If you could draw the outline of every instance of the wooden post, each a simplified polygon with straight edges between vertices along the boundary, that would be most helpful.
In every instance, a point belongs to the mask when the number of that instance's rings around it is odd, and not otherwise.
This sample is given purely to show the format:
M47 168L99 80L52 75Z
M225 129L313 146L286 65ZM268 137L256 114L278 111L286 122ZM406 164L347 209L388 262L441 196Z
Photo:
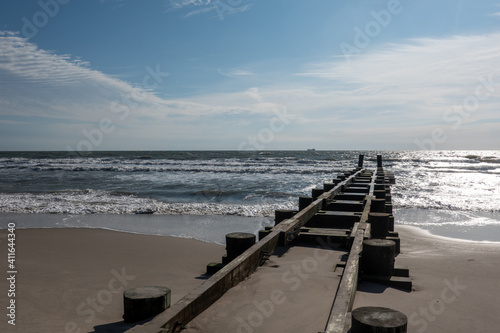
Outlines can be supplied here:
M386 208L385 207L385 199L376 199L376 198L371 200L370 212L377 212L384 213Z
M251 233L238 232L233 233L226 234L226 246L227 258L228 262L234 259L244 252L249 248L256 243L256 236Z
M382 155L377 155L377 168L383 168L382 161Z
M312 191L312 197L313 201L317 199L318 197L324 193L324 189L318 188L313 188Z
M377 238L382 239L388 236L389 232L389 214L385 213L380 213L374 212L376 213L368 213L368 221L371 225L371 238Z
M294 216L297 212L298 211L290 210L275 210L275 225L279 224L281 222Z
M386 191L384 190L374 190L374 194L377 199L384 199L385 201L386 197Z
M359 156L358 164L358 168L361 168L359 169L363 168L364 156L365 155L361 154Z
M141 287L127 290L123 293L124 305L124 315L123 317L125 322L137 322L154 316L162 312L170 306L171 295L171 291L169 288L156 286L150 286L146 287Z
M351 333L407 333L407 322L408 320L406 315L398 311L389 308L379 307L360 307L352 311L352 326Z
M300 211L307 207L313 202L313 198L309 197L306 197L302 196L300 197L299 198L299 211Z
M392 276L394 272L395 254L395 242L390 240L380 239L368 239L363 241L362 264L363 274L373 275Z
M333 183L324 183L324 192L328 192L333 189L336 185Z
M393 215L392 214L392 204L391 206L391 212L389 218L389 222L388 227L389 225L389 231L393 231L395 230L394 228L395 220Z

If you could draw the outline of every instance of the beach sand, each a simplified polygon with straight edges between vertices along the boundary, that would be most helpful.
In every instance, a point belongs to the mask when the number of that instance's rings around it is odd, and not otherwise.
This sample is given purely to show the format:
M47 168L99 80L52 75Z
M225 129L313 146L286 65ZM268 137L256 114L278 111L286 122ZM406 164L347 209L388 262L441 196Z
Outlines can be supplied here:
M132 326L122 323L123 307L122 291L129 288L151 285L165 286L172 289L172 304L203 282L206 263L218 261L225 252L224 246L179 238L140 235L96 229L18 229L16 240L17 259L16 302L16 329L7 324L6 314L0 324L0 332L122 332ZM433 236L416 228L397 226L401 238L402 252L396 259L396 266L408 266L415 290L410 293L366 282L360 283L354 308L369 305L390 307L406 314L410 319L409 332L497 332L500 324L500 264L500 244L490 244L452 240ZM250 330L235 319L233 309L247 322L252 311L255 320L260 321L259 310L266 323L253 332L280 332L279 322L285 320L287 327L310 327L312 332L318 332L326 322L327 311L332 300L338 275L331 270L339 258L335 255L329 255L312 248L291 250L282 258L312 271L302 275L281 265L285 261L271 260L255 274L275 270L275 274L253 275L225 295L211 316L200 315L187 327L194 332L235 332L235 328L243 332ZM8 284L3 278L0 282L0 304L6 313ZM271 313L258 308L254 300L265 306L267 299L275 303L275 310ZM1 252L6 261L6 230L0 230ZM310 293L295 293L294 286L315 291ZM316 267L311 258L316 258L323 263ZM311 317L318 321L313 325L306 325ZM287 279L283 281L283 274L288 271ZM331 263L323 262L321 258L327 258ZM313 277L315 268L320 274ZM265 290L258 287L265 283Z
M3 311L0 332L46 333L63 332L122 332L133 325L123 323L123 290L141 286L164 286L172 289L171 300L173 304L204 281L206 266L209 262L219 260L225 252L224 246L188 239L160 236L150 236L96 229L17 229L16 234L16 268L18 272L16 278L16 324L15 328L7 323L6 311L8 286L5 277L0 280L0 301ZM7 262L7 230L0 230L2 261ZM6 264L0 265L6 272Z
M435 236L414 227L397 226L401 241L401 253L396 259L396 267L403 266L409 268L414 290L410 293L367 282L360 283L353 308L364 306L377 306L388 307L403 312L409 319L408 332L500 332L500 244L463 241Z

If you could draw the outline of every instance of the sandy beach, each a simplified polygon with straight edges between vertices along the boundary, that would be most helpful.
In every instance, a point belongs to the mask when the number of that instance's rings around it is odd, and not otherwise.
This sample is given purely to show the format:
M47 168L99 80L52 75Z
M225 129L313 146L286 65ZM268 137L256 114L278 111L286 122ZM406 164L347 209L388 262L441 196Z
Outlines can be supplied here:
M498 332L500 307L499 301L500 295L500 264L500 243L483 243L457 240L435 236L417 228L405 226L397 226L401 240L401 253L396 259L396 266L405 266L409 268L414 290L410 293L367 282L360 283L353 308L364 306L380 306L392 308L405 313L409 319L408 332Z
M1 332L122 332L132 326L122 322L123 308L122 291L129 288L150 285L166 286L172 289L172 304L203 282L206 263L219 260L225 252L224 246L187 239L159 236L150 236L95 229L18 229L16 235L17 264L16 297L16 327L8 325L5 317L0 326ZM397 257L396 265L409 267L415 290L410 293L365 282L360 283L354 307L369 305L386 306L404 312L410 319L409 332L495 332L500 320L497 315L500 310L497 300L500 295L500 265L500 244L492 244L460 241L438 237L412 227L397 226L402 242L402 253ZM188 326L188 332L221 332L248 331L248 326L243 323L253 319L247 316L258 310L256 300L262 305L268 299L273 300L276 311L265 315L265 324L254 332L275 332L281 327L280 322L285 321L287 327L304 331L304 325L317 333L325 321L334 292L332 286L339 276L332 269L339 257L314 249L299 249L272 259L248 279L226 294L210 312L203 313ZM285 267L286 259L292 265L304 267L301 272ZM2 248L6 243L7 231L1 230L0 237ZM307 326L307 318L317 318L315 326ZM8 287L6 280L1 280L0 289L6 291ZM305 293L296 293L296 287L312 290ZM2 306L5 310L7 299L2 291ZM310 258L316 258L322 264L316 267ZM282 275L289 272L284 282Z
M172 304L203 282L207 263L218 260L225 253L224 246L188 239L160 236L150 236L96 229L17 229L16 234L16 261L18 273L16 277L16 326L8 325L5 313L0 324L0 332L46 333L61 332L122 332L132 326L123 322L123 290L141 286L166 286L172 290ZM8 284L5 278L0 281L1 299L1 307L6 313ZM2 261L7 261L6 230L0 230Z

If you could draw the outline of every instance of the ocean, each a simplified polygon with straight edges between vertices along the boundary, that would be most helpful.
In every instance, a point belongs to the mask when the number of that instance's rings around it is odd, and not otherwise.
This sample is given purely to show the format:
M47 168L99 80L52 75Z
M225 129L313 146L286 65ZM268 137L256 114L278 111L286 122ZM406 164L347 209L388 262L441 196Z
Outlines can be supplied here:
M395 172L396 184L392 187L395 223L419 227L441 236L483 241L500 241L500 151L309 151L115 151L111 152L97 151L77 154L69 152L0 152L0 228L6 228L9 219L17 217L17 227L99 227L131 232L172 235L219 242L220 236L204 234L224 233L237 225L240 229L246 225L251 232L271 224L276 209L296 209L299 196L310 195L312 189L332 180L340 173L356 167L359 153L365 155L365 168L376 169L376 154L383 154L384 168ZM165 215L178 216L166 223ZM51 214L42 220L36 214Z

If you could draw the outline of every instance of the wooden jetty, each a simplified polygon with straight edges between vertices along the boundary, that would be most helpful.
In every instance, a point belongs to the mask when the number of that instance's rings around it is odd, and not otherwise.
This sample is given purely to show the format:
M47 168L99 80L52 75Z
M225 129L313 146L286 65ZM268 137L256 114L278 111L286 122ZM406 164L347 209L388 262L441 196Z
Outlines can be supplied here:
M300 197L298 210L279 210L275 212L275 225L259 232L259 241L255 242L253 235L238 233L227 235L227 254L221 261L207 264L207 273L212 274L204 283L144 325L139 325L126 332L133 333L170 333L179 332L198 316L209 309L229 290L247 279L244 283L260 275L270 278L275 275L283 277L292 269L281 263L283 253L301 260L308 279L312 283L317 279L331 284L331 293L318 295L319 301L312 308L311 323L304 321L304 329L297 329L293 331L330 333L363 332L391 332L406 332L406 317L396 310L383 308L361 308L353 310L353 304L359 280L381 283L391 287L411 291L412 286L408 270L395 266L395 259L399 253L400 239L394 229L394 218L392 214L391 185L395 183L394 174L385 170L382 165L382 156L377 155L377 170L363 169L364 156L360 155L357 167L324 184L323 188L312 189L311 197ZM273 314L268 320L286 320L286 316L292 316L312 306L298 303L280 305L283 316L278 313L278 307L273 307ZM266 289L266 285L260 285L258 291L275 300L284 299L287 290ZM293 297L300 300L300 292L309 293L306 283L295 283ZM265 331L263 319L258 323L243 323L249 327L246 331ZM307 262L307 258L325 258ZM242 302L253 302L244 298ZM265 265L272 261L275 265Z

